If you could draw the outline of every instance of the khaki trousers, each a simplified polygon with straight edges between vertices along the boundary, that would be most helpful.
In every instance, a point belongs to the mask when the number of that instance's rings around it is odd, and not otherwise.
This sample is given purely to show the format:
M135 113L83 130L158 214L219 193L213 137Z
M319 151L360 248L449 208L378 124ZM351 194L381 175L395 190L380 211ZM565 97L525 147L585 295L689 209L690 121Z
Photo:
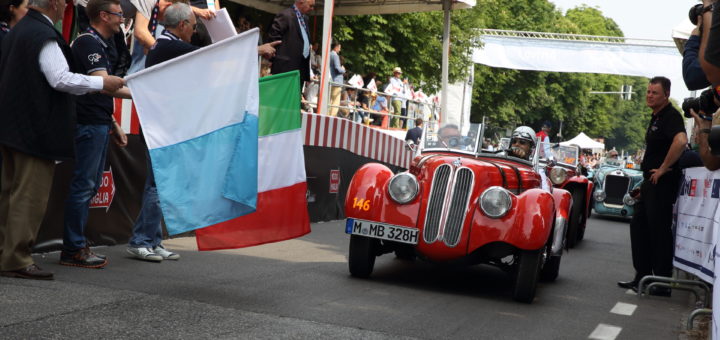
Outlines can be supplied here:
M2 176L0 182L0 270L7 271L22 269L34 263L31 254L31 248L35 241L45 214L52 185L55 161L38 158L0 145L0 154L2 154Z
M331 106L339 106L341 99L342 89L343 88L338 86L335 86L331 87L331 103L330 101ZM338 107L331 107L329 113L330 116L337 116L337 113L339 109Z

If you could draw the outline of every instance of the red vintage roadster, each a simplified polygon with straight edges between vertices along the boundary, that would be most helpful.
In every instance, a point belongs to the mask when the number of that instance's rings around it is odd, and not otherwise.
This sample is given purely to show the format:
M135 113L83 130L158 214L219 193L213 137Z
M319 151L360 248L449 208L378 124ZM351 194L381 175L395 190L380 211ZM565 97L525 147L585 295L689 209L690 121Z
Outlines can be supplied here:
M528 303L534 300L538 279L554 280L558 275L572 199L568 191L552 187L545 174L539 172L538 149L534 149L529 160L508 156L504 151L492 152L481 149L482 129L481 124L472 124L465 132L453 126L436 129L428 128L423 139L423 148L414 159L408 171L395 174L386 166L376 163L367 164L358 170L350 183L345 203L346 220L346 233L350 234L349 267L352 276L367 277L371 275L377 256L393 252L399 257L410 258L418 257L435 262L460 262L470 264L489 263L506 270L514 277L513 298Z
M547 172L553 186L567 190L573 196L573 203L569 217L566 244L568 248L572 248L583 240L585 232L587 219L590 215L591 207L590 200L593 190L593 182L589 180L583 172L583 168L579 161L581 149L576 145L568 145L552 144L549 149L553 152L555 165L548 167L548 161L542 154L543 149L541 147L540 168L547 168Z

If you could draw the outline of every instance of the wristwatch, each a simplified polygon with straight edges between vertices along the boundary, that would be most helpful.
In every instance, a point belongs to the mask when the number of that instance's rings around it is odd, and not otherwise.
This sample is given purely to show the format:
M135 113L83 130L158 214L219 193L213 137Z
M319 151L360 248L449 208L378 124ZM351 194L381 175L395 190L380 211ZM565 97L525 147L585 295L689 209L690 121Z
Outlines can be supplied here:
M700 128L699 133L705 133L709 134L711 133L711 129L707 128L703 128L705 129L701 129Z

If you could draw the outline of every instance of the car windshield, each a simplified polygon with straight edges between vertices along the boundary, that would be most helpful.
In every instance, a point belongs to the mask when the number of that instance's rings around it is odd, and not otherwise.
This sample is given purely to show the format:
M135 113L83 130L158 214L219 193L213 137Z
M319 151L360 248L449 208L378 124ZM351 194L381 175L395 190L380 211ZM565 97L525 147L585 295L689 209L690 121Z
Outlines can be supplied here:
M573 167L577 166L578 162L579 151L578 147L574 146L566 146L558 144L550 144L549 148L553 155L554 159L557 163L568 165ZM540 144L543 146L540 150L540 162L547 162L547 158L544 152L545 148L544 147L545 142Z
M438 128L438 124L432 125L429 124L426 133L426 138L424 138L424 149L438 149L458 151L474 153L478 150L477 146L481 130L481 124L471 124L466 128L461 128L454 124L444 124Z

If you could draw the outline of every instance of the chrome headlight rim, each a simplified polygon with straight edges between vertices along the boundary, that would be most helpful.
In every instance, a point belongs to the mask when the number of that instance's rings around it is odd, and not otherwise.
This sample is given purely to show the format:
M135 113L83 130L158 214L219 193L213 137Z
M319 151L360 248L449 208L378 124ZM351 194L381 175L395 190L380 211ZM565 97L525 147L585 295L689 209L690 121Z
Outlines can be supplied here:
M627 206L634 206L634 205L636 202L636 200L628 194L625 194L623 198L623 203Z
M417 178L412 174L408 172L403 172L397 174L392 177L388 183L388 192L391 198L397 203L402 204L406 204L414 200L417 196L419 192L419 184ZM396 192L394 192L393 185L400 177L406 177L410 178L411 187L411 191L413 191L413 194L409 196L409 198L404 199L400 198Z
M483 213L487 216L494 219L501 218L508 214L512 207L513 206L511 193L506 189L500 186L493 186L486 189L481 195L479 199L479 205ZM488 212L488 208L486 206L486 199L491 192L501 192L505 196L507 201L507 205L501 213L495 214Z
M593 198L594 198L596 202L603 202L606 198L606 193L602 190L598 190L593 193Z
M568 176L568 174L566 170L562 168L558 167L553 167L550 171L549 175L550 179L553 184L558 185L563 183L567 180Z

